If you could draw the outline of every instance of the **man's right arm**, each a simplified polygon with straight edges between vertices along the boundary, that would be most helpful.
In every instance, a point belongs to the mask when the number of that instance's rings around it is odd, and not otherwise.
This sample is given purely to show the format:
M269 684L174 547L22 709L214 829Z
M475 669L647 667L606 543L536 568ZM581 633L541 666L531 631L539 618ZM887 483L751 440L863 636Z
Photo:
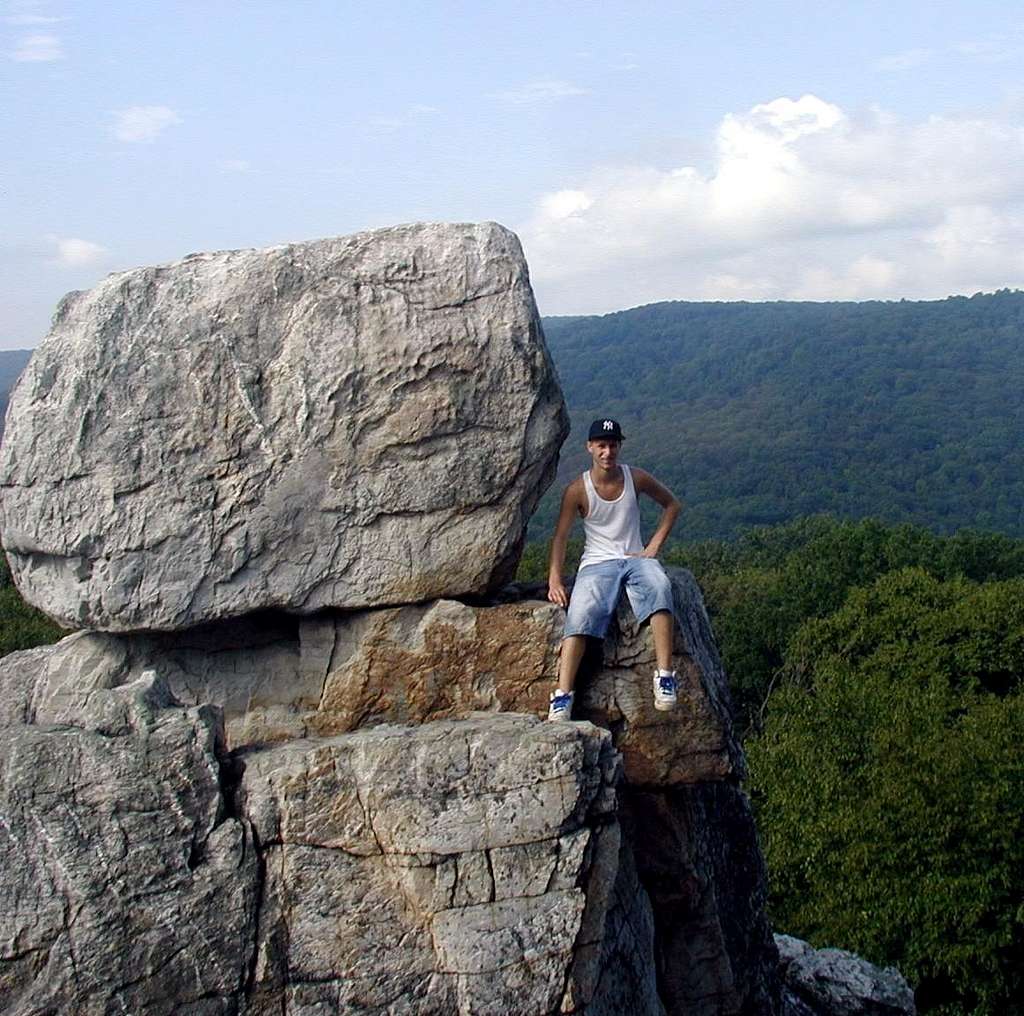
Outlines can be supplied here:
M581 481L577 480L568 485L563 494L559 515L551 545L548 585L548 599L564 608L568 606L569 597L564 585L562 571L564 565L568 538L575 516L579 510L579 489L582 485Z

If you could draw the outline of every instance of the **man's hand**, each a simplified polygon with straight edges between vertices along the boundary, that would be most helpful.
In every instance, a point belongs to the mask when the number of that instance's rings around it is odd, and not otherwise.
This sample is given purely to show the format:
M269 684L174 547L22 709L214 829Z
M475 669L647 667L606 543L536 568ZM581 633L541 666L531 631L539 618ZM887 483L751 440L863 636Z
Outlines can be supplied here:
M564 608L568 607L569 597L563 583L562 572L565 563L566 545L574 518L578 515L583 516L586 511L586 497L582 478L578 477L564 491L555 533L552 541L549 561L548 600Z
M640 469L634 468L632 473L636 490L649 496L663 508L662 515L657 528L643 552L635 556L654 558L658 556L681 510L681 505L674 495L651 475Z
M555 603L564 608L567 608L569 600L567 592L560 576L549 576L548 589L548 600Z
M648 558L652 558L656 559L661 548L655 549L649 545L642 552L633 554L628 554L629 557Z

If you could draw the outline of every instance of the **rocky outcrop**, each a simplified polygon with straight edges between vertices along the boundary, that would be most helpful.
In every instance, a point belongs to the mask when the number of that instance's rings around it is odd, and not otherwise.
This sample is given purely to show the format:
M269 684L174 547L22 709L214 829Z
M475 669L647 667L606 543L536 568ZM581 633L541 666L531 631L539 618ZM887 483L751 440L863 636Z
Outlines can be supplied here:
M111 687L151 666L159 669L183 703L211 702L223 707L228 747L232 750L302 737L340 733L379 723L415 723L466 716L478 710L544 714L555 679L564 612L547 601L528 599L490 605L473 605L449 600L392 608L298 618L265 615L197 628L185 633L116 635L88 631L71 636L41 660L24 686L37 705L78 693L85 686ZM681 708L672 714L654 710L649 684L655 661L650 638L624 606L602 649L584 661L576 716L613 730L631 785L668 786L742 777L744 760L732 731L727 685L696 583L687 571L670 568L677 619L675 654L681 678Z
M4 726L0 733L0 1011L11 1014L128 1012L209 1014L229 1012L243 991L252 942L258 893L258 864L248 824L229 816L220 783L219 718L213 706L186 708L176 705L165 684L151 673L116 689L97 692L47 723L11 722L19 668L7 661L0 680L0 701L4 701Z
M896 968L880 968L847 951L829 948L816 950L806 942L788 935L776 934L774 938L778 949L783 980L783 1016L915 1016L916 1010L913 991Z
M745 761L733 733L728 682L717 651L701 593L690 571L667 567L672 586L675 616L673 657L679 674L679 707L670 713L654 710L650 681L655 669L653 642L648 627L639 627L627 605L621 604L613 627L603 645L592 643L582 666L578 707L574 714L614 730L617 748L622 752L629 785L667 787L723 780L740 780L745 774Z
M27 716L16 706L21 674L17 655L0 664L0 697L6 704L0 766L0 1004L3 1012L290 1013L611 1012L625 987L657 1013L650 910L619 832L615 794L619 761L608 734L588 724L554 726L526 716L489 716L409 727L383 726L324 739L297 740L228 758L218 748L221 716L215 707L183 708L154 671L115 689L96 688L71 711L54 701Z
M498 226L410 227L269 251L206 255L119 276L67 302L16 394L0 464L4 540L23 591L54 615L90 627L48 647L0 659L0 1013L145 1013L325 1016L329 1013L778 1016L777 956L764 914L765 876L742 780L744 760L731 728L728 691L698 587L687 572L673 571L680 708L661 714L652 707L652 637L625 609L580 672L575 724L543 723L564 619L562 609L502 581L514 563L527 514L549 479L565 416L540 334L517 241Z
M635 846L639 879L651 898L655 924L655 961L659 974L659 992L668 1012L680 1016L716 1016L729 1013L767 1014L776 1012L777 994L776 956L765 914L767 887L765 871L748 800L734 783L705 782L671 789L634 789L626 785L620 790L620 809L628 838Z
M615 816L616 757L607 735L587 724L555 728L528 717L506 716L429 723L414 729L386 726L315 741L300 740L247 755L240 790L241 810L252 818L267 870L251 1004L255 1012L280 1013L282 996L288 1012L400 1011L414 1013L548 1012L580 1010L601 999L603 929L617 874L620 836ZM628 952L633 965L646 966L644 981L654 997L650 942L641 938Z
M487 591L507 581L518 557L526 520L551 478L567 425L563 402L543 340L521 250L515 236L496 224L409 226L265 250L193 255L177 263L112 275L92 291L68 296L12 394L0 462L0 529L16 583L26 599L66 625L107 630L174 630L271 607L308 614L321 608L398 604Z
M603 736L589 724L554 725L537 723L555 675L562 611L536 599L475 606L453 601L307 618L264 615L171 634L76 633L52 647L14 655L0 662L0 718L17 727L62 727L155 672L187 707L215 709L224 719L224 812L247 824L260 869L258 944L242 997L259 1012L346 1012L402 996L415 1012L555 1011L713 1014L773 1012L775 954L764 917L764 873L749 807L737 783L744 763L731 731L726 686L698 589L687 572L670 570L676 602L677 658L683 678L679 711L658 714L651 703L652 643L624 605L603 648L582 671L579 713L609 730ZM455 921L454 899L488 931L460 929L442 940L472 947L470 955L437 946L439 929ZM510 992L532 993L537 1009L503 1009ZM531 960L517 968L506 953L512 944ZM615 800L609 784L619 765L625 773ZM379 943L381 921L392 937ZM408 943L391 956L389 942ZM356 963L364 950L375 962Z

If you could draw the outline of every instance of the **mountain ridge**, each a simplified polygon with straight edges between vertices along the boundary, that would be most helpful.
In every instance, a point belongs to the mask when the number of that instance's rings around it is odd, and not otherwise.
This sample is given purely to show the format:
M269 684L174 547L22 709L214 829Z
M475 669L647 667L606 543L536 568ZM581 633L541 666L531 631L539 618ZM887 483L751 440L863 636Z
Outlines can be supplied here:
M624 459L638 461L672 487L687 505L676 532L685 539L732 537L745 528L823 512L922 524L944 533L966 526L1024 535L1024 457L1018 444L1024 418L1018 394L1024 381L1024 294L1007 291L934 301L799 303L660 303L597 317L544 318L545 331L570 411L573 431L563 451L558 480L563 482L588 463L579 435L592 417L617 416L627 436ZM555 493L548 493L534 521L531 536L542 537L553 520Z

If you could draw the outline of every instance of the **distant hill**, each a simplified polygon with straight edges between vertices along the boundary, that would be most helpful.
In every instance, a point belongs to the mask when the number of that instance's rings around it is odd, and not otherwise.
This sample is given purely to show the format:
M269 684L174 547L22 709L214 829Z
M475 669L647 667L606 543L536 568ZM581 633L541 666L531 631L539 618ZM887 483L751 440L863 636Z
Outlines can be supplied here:
M1024 535L1024 292L1004 292L926 302L808 303L661 303L602 316L548 317L543 323L570 410L574 430L562 452L558 488L587 464L581 436L589 420L599 415L616 415L627 434L624 459L644 465L671 486L686 504L675 534L682 539L728 538L745 528L822 512L920 524L942 534L966 527ZM0 392L5 398L32 351L0 351ZM531 527L531 538L547 538L557 509L557 489L543 499Z
M33 350L0 350L0 435L3 431L3 423L6 412L9 394L21 372L27 364Z
M574 430L562 453L560 483L587 465L581 435L590 419L605 414L619 418L627 438L623 458L643 465L670 485L686 503L676 533L683 538L730 537L742 528L820 512L922 524L940 533L967 526L1024 536L1024 292L1004 292L926 302L810 303L661 303L598 317L546 318L543 323L570 410ZM546 496L531 528L531 537L546 537L556 510L554 491Z

